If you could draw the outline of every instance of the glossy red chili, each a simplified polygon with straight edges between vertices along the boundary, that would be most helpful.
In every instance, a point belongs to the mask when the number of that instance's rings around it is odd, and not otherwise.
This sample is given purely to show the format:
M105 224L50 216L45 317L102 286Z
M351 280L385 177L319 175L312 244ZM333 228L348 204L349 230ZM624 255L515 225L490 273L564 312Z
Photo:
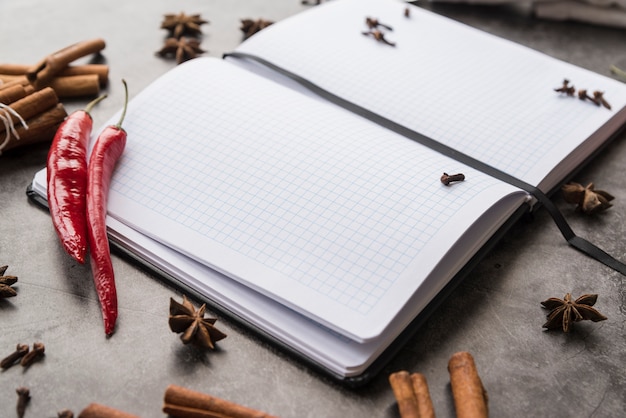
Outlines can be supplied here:
M87 144L92 131L93 121L90 112L94 105L107 96L103 95L93 101L83 110L78 110L69 115L57 129L47 156L47 197L53 225L65 251L80 263L84 263L87 249L86 220L85 212L86 208L87 160Z
M123 111L118 124L108 126L101 132L96 140L89 159L87 181L86 206L87 232L90 251L91 270L99 299L104 323L105 333L110 336L113 332L118 314L117 303L117 297L114 273L112 264L106 226L107 205L110 182L117 162L121 156L125 147L127 136L126 131L121 127L126 111L128 99L127 83L123 80L126 97Z

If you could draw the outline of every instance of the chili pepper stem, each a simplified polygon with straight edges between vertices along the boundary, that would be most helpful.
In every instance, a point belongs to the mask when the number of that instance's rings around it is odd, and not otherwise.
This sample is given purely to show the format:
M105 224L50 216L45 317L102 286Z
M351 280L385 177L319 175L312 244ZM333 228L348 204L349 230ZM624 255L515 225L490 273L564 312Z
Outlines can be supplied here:
M91 111L95 105L99 103L100 101L104 100L107 96L108 95L104 94L100 96L88 103L84 110L87 113L91 113Z
M126 81L123 78L122 81L125 91L125 100L120 119L116 125L115 125L118 129L122 129L122 124L126 114L128 101L128 89Z

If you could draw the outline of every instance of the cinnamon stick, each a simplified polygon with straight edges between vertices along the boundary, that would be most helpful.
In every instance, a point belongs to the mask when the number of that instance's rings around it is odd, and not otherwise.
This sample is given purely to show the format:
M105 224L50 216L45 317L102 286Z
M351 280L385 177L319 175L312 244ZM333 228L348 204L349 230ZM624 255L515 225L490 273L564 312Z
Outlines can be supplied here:
M134 415L121 411L115 409L110 407L95 403L92 403L82 410L78 416L78 418L139 418L138 416Z
M58 76L65 76L82 75L97 74L100 84L103 85L107 83L109 74L109 66L105 64L85 64L83 65L69 65L63 69L58 74ZM18 64L0 64L0 74L5 75L11 75L15 76L20 75L25 75L32 69L32 65Z
M40 114L56 105L59 101L55 92L52 88L48 87L24 97L10 104L10 107L21 116L25 120L29 119ZM19 122L18 118L13 115L7 113L7 116L11 118L14 124L18 124ZM0 124L0 134L5 133L5 128L4 124Z
M31 67L30 65L18 64L4 63L0 65L0 74L15 75L22 75L26 73Z
M45 57L37 64L30 69L26 74L29 81L34 84L36 89L40 88L46 85L72 62L77 59L87 55L99 52L106 47L103 39L92 39L72 44Z
M89 74L85 75L80 75L57 77L51 80L50 85L56 92L59 97L63 98L89 96L97 96L100 91L100 85L98 77L96 74Z
M28 86L28 87L18 84L0 90L0 103L8 105L24 97L29 94L33 91L32 87Z
M56 106L26 121L28 126L28 130L21 126L16 129L20 139L11 135L5 144L4 135L0 138L0 153L18 147L52 140L58 127L67 116L67 112L60 102Z
M163 412L175 418L220 418L224 417L235 418L276 418L264 412L249 408L223 399L175 385L171 385L167 387L164 398Z
M407 371L402 370L402 371L395 372L389 375L389 382L397 402L398 408L401 418L420 418L420 414L417 399L413 390L413 386L410 375Z
M21 75L23 76L17 76L11 80L0 83L0 91L4 90L5 89L10 88L16 85L26 86L30 85L30 83L28 79L27 79L25 75Z
M168 417L177 418L230 418L234 417L234 415L202 410L195 408L191 408L178 405L170 404L165 404L163 408L163 412L167 413Z
M426 378L423 374L417 373L413 373L409 376L411 377L412 388L417 401L420 418L435 418L435 413Z
M108 83L109 73L109 66L104 64L85 64L87 65L68 66L58 75L61 76L88 75L97 75L99 83L102 87Z
M471 354L467 352L457 352L451 356L448 365L451 385L455 406L456 413L458 418L484 418L488 417L488 402L487 395L477 371L475 363Z
M0 72L0 82L5 83L21 78L19 77L24 75L22 74L9 74Z
M35 86L36 91L47 86L52 87L60 98L91 96L97 96L100 91L100 84L98 75L94 74L88 74L84 75L62 76L51 79L45 86ZM0 87L0 91L7 88L11 88L16 85L21 85L26 88L31 84L24 74L20 76L4 76L6 80Z

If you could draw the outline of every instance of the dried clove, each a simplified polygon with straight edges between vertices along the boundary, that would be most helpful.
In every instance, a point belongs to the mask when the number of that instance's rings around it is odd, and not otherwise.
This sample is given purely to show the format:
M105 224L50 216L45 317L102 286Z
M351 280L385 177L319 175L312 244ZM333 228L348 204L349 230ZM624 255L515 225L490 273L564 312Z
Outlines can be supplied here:
M576 209L586 214L593 214L602 211L611 207L613 205L609 202L614 199L614 196L603 190L596 190L593 183L589 183L585 188L580 183L571 182L562 186L563 197L566 202L578 205Z
M603 95L604 93L600 91L594 91L593 94L593 96L597 104L601 104L606 108L610 110L611 108L610 104L604 99Z
M393 28L391 26L381 23L378 19L369 17L366 17L366 25L371 29L376 29L380 27L384 28L390 31L393 31Z
M18 387L16 391L18 398L16 409L17 414L18 418L23 418L24 416L26 406L30 400L30 392L28 388L24 387Z
M73 412L72 411L68 409L65 409L57 412L57 418L73 418L74 416Z
M15 276L4 275L4 274L8 268L8 264L0 267L0 299L11 297L18 295L15 289L10 287L18 281L18 278Z
M396 45L395 43L388 41L385 37L384 33L377 29L376 29L365 32L361 32L364 34L362 35L371 36L377 41L395 47Z
M23 367L28 367L36 361L43 357L45 352L45 347L43 343L39 342L35 342L33 345L33 349L23 357L20 363Z
M610 104L603 97L604 93L600 91L594 91L592 97L588 94L586 89L579 89L577 93L578 98L584 101L588 100L599 107L601 105L610 110L611 108ZM569 85L569 79L564 79L561 87L553 89L554 91L564 93L568 96L575 96L576 90L573 85Z
M406 7L404 10L404 16L407 18L411 17L410 16L410 11L409 7Z
M10 354L0 361L0 368L6 369L12 366L29 352L29 346L26 344L20 344L18 343L14 352Z
M461 173L450 175L444 172L440 179L443 184L447 186L454 182L458 182L463 181L465 180L465 176Z
M595 98L588 95L586 89L582 89L578 90L578 95L579 99L584 100L588 100L595 104L599 106L600 104L600 102L595 99Z
M564 79L563 81L563 85L559 88L555 88L554 91L559 92L565 93L569 96L574 96L576 90L574 86L573 85L571 86L569 85L570 81L568 79Z

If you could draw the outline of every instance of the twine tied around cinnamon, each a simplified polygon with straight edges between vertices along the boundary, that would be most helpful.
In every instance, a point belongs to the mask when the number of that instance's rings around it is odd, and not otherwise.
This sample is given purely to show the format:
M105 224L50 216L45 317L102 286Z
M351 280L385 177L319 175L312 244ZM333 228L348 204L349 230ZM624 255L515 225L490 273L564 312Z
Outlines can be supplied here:
M20 138L19 134L17 131L14 124L13 117L17 118L20 123L24 129L28 129L28 125L21 115L13 109L8 105L3 104L5 103L0 103L0 120L3 124L5 129L5 137L3 141L0 145L0 156L4 147L9 143L12 134L18 141Z

